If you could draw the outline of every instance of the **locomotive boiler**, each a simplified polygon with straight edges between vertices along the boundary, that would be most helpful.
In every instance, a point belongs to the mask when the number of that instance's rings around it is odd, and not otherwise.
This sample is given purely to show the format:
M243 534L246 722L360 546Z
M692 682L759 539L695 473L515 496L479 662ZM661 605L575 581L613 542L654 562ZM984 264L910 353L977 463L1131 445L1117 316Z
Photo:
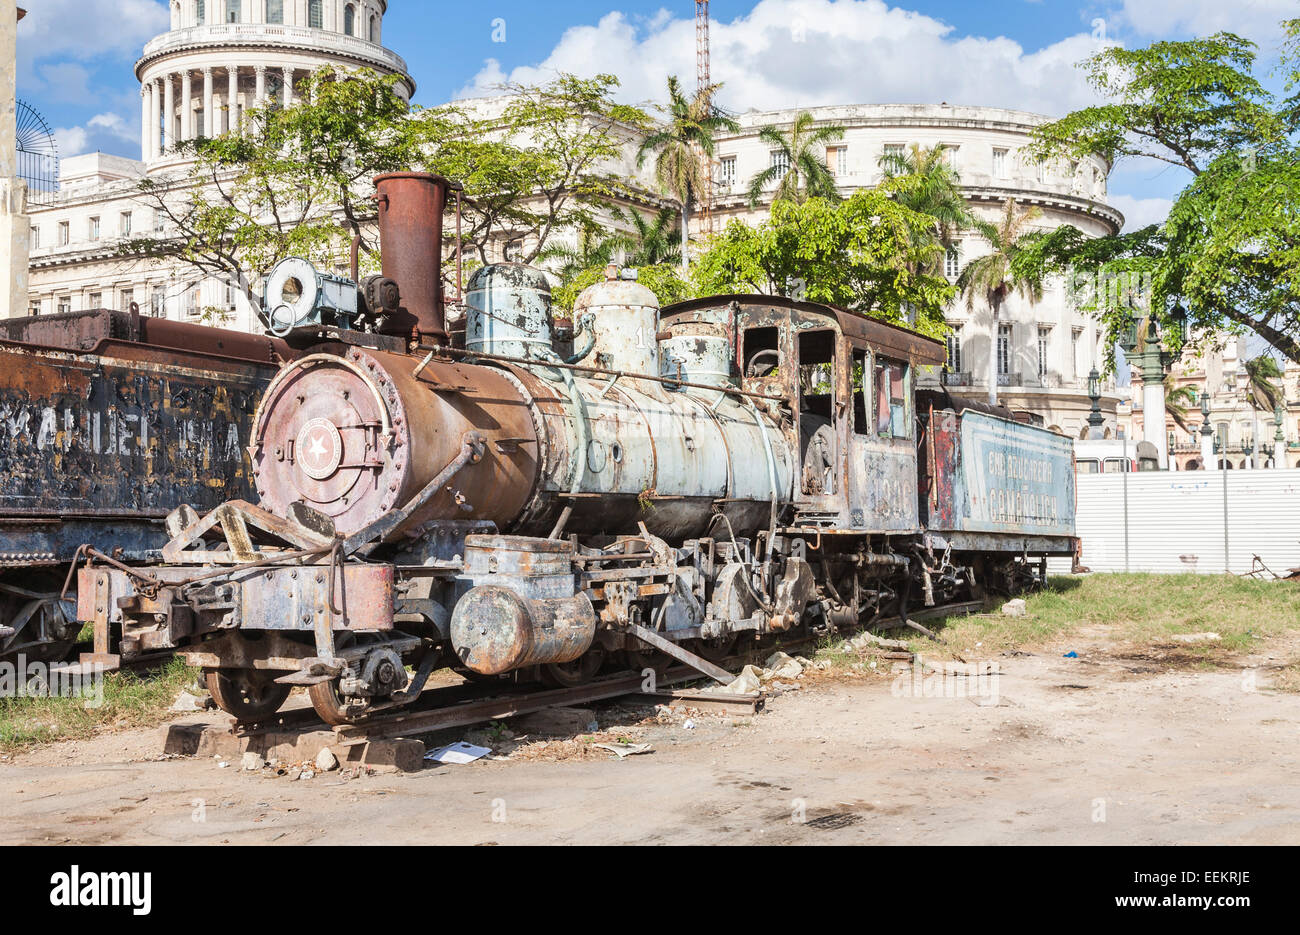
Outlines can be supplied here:
M171 513L164 562L143 571L93 562L80 572L81 614L103 632L120 627L122 653L172 647L205 671L217 704L245 720L272 714L295 685L307 686L319 716L335 725L414 702L435 669L449 666L471 678L536 677L555 685L577 685L608 665L639 668L676 658L721 681L728 674L716 664L739 643L854 626L909 609L1042 575L1043 557L1073 550L1072 460L1069 439L915 390L919 370L943 363L942 344L893 326L818 304L761 296L712 296L660 310L652 292L614 270L578 298L570 322L556 322L544 274L512 263L482 267L469 281L463 318L449 333L440 289L441 219L449 184L438 177L404 174L377 179L384 276L363 286L365 312L354 322L311 321L282 331L304 353L279 371L258 404L249 448L259 502L229 502L203 516L186 505ZM1010 473L966 478L966 456L996 437L1017 450ZM935 412L993 426L965 445ZM942 489L965 499L945 513L936 498Z

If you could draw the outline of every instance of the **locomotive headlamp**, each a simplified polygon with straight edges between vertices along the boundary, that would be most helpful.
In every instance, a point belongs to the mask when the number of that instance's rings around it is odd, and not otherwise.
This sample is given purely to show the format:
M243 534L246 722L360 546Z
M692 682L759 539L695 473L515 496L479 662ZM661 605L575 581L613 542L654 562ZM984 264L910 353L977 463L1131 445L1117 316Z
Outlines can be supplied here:
M271 333L282 338L297 327L323 324L349 327L357 313L358 301L357 285L348 279L319 271L305 258L292 257L281 261L268 274L263 299L264 319Z

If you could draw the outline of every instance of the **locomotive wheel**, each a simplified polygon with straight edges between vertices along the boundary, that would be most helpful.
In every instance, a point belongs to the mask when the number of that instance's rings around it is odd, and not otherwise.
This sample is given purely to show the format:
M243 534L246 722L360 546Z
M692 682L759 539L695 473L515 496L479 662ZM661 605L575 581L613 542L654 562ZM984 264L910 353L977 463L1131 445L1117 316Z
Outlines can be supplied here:
M360 720L360 715L351 713L352 706L348 704L338 691L339 681L336 677L328 681L318 683L309 687L308 693L312 706L323 722L331 726L344 726Z
M702 658L713 663L719 663L732 655L739 641L738 633L730 636L716 639L700 639L691 644L690 649Z
M555 688L571 688L587 683L596 675L604 661L604 651L598 648L593 648L579 658L568 663L545 664L541 667L540 674L543 682Z
M290 686L277 684L270 674L252 670L223 670L209 669L204 672L207 688L218 707L242 721L255 721L264 719L276 713L290 693Z

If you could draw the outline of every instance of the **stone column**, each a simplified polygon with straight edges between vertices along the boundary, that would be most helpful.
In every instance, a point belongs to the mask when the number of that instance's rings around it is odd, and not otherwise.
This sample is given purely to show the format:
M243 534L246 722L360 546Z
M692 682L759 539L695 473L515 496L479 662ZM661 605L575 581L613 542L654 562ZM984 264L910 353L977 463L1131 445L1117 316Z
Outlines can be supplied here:
M187 68L182 76L181 105L181 139L190 140L195 137L193 114L193 85L191 71Z
M157 160L161 153L161 104L159 88L156 80L151 79L148 85L150 100L150 134L149 161Z
M174 86L174 75L168 74L164 79L163 110L163 145L165 150L174 149L175 117Z
M141 161L148 161L151 157L151 144L150 121L151 106L148 86L143 84L140 89L141 103Z
M208 138L213 138L217 122L214 117L214 94L213 71L210 67L203 69L204 116L203 121L203 135Z
M255 66L256 85L255 88L255 102L256 106L260 107L266 103L266 78L267 66L259 64Z
M287 66L283 68L283 79L284 83L283 92L283 102L285 107L291 107L294 102L294 90L293 86L294 68Z
M227 132L235 132L239 124L238 79L238 66L233 66L228 69L227 96Z
M16 122L16 54L17 13L15 4L2 0L0 4L0 278L0 318L17 317L28 313L28 278L30 243L30 224L25 212L26 187L22 181L14 177L17 171Z

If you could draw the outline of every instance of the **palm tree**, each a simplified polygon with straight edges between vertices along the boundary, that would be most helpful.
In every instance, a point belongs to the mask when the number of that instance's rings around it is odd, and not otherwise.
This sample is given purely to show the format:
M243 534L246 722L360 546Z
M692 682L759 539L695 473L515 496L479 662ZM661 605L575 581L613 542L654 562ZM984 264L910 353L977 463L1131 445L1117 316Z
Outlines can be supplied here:
M615 208L613 212L615 217L632 227L635 232L627 236L629 244L625 262L629 266L638 267L680 262L681 256L681 230L674 230L674 211L670 208L662 208L650 218L636 210L623 211Z
M1192 385L1188 384L1177 386L1173 374L1167 373L1164 378L1165 398L1165 405L1167 414L1179 428L1188 433L1192 433L1192 429L1187 420L1189 408L1196 406L1197 402L1196 392Z
M951 165L941 145L928 148L913 143L906 152L887 151L878 162L885 176L884 188L892 193L898 202L911 209L934 219L932 236L944 249L922 272L937 275L959 231L973 225L974 221L960 187L958 174Z
M814 126L815 118L810 111L802 111L796 116L788 134L773 126L765 126L759 132L759 139L772 147L772 164L751 179L748 195L750 207L756 207L762 198L764 190L775 181L777 185L772 201L789 200L800 203L810 197L822 197L832 201L839 199L838 185L826 162L825 143L843 139L844 129L836 125Z
M1043 281L1041 269L1033 267L1025 269L1017 261L1037 235L1025 228L1042 213L1036 206L1018 212L1015 199L1006 199L1002 219L996 224L983 220L975 220L973 225L989 244L991 249L989 253L973 260L962 269L957 281L958 290L966 295L968 307L972 309L976 296L981 295L987 299L992 310L989 374L989 401L996 406L998 389L997 335L1000 310L1007 296L1017 293L1036 302L1042 297Z
M559 261L554 273L564 282L569 282L584 270L609 265L618 253L626 251L633 246L631 238L621 234L609 234L593 225L585 225L579 230L576 244L557 243L547 246L538 256L538 262Z
M1281 379L1283 375L1275 358L1267 355L1262 355L1246 362L1245 367L1247 382L1247 399L1253 410L1273 412L1280 398L1280 388L1272 381Z
M648 154L655 152L655 179L661 190L679 203L681 216L681 241L680 258L684 274L688 271L689 226L691 206L699 197L709 182L703 157L712 158L715 152L714 137L719 131L737 132L740 125L713 105L713 97L721 86L716 84L700 88L690 98L686 97L676 76L668 76L667 124L647 136L640 145L637 158L638 167L643 165Z

